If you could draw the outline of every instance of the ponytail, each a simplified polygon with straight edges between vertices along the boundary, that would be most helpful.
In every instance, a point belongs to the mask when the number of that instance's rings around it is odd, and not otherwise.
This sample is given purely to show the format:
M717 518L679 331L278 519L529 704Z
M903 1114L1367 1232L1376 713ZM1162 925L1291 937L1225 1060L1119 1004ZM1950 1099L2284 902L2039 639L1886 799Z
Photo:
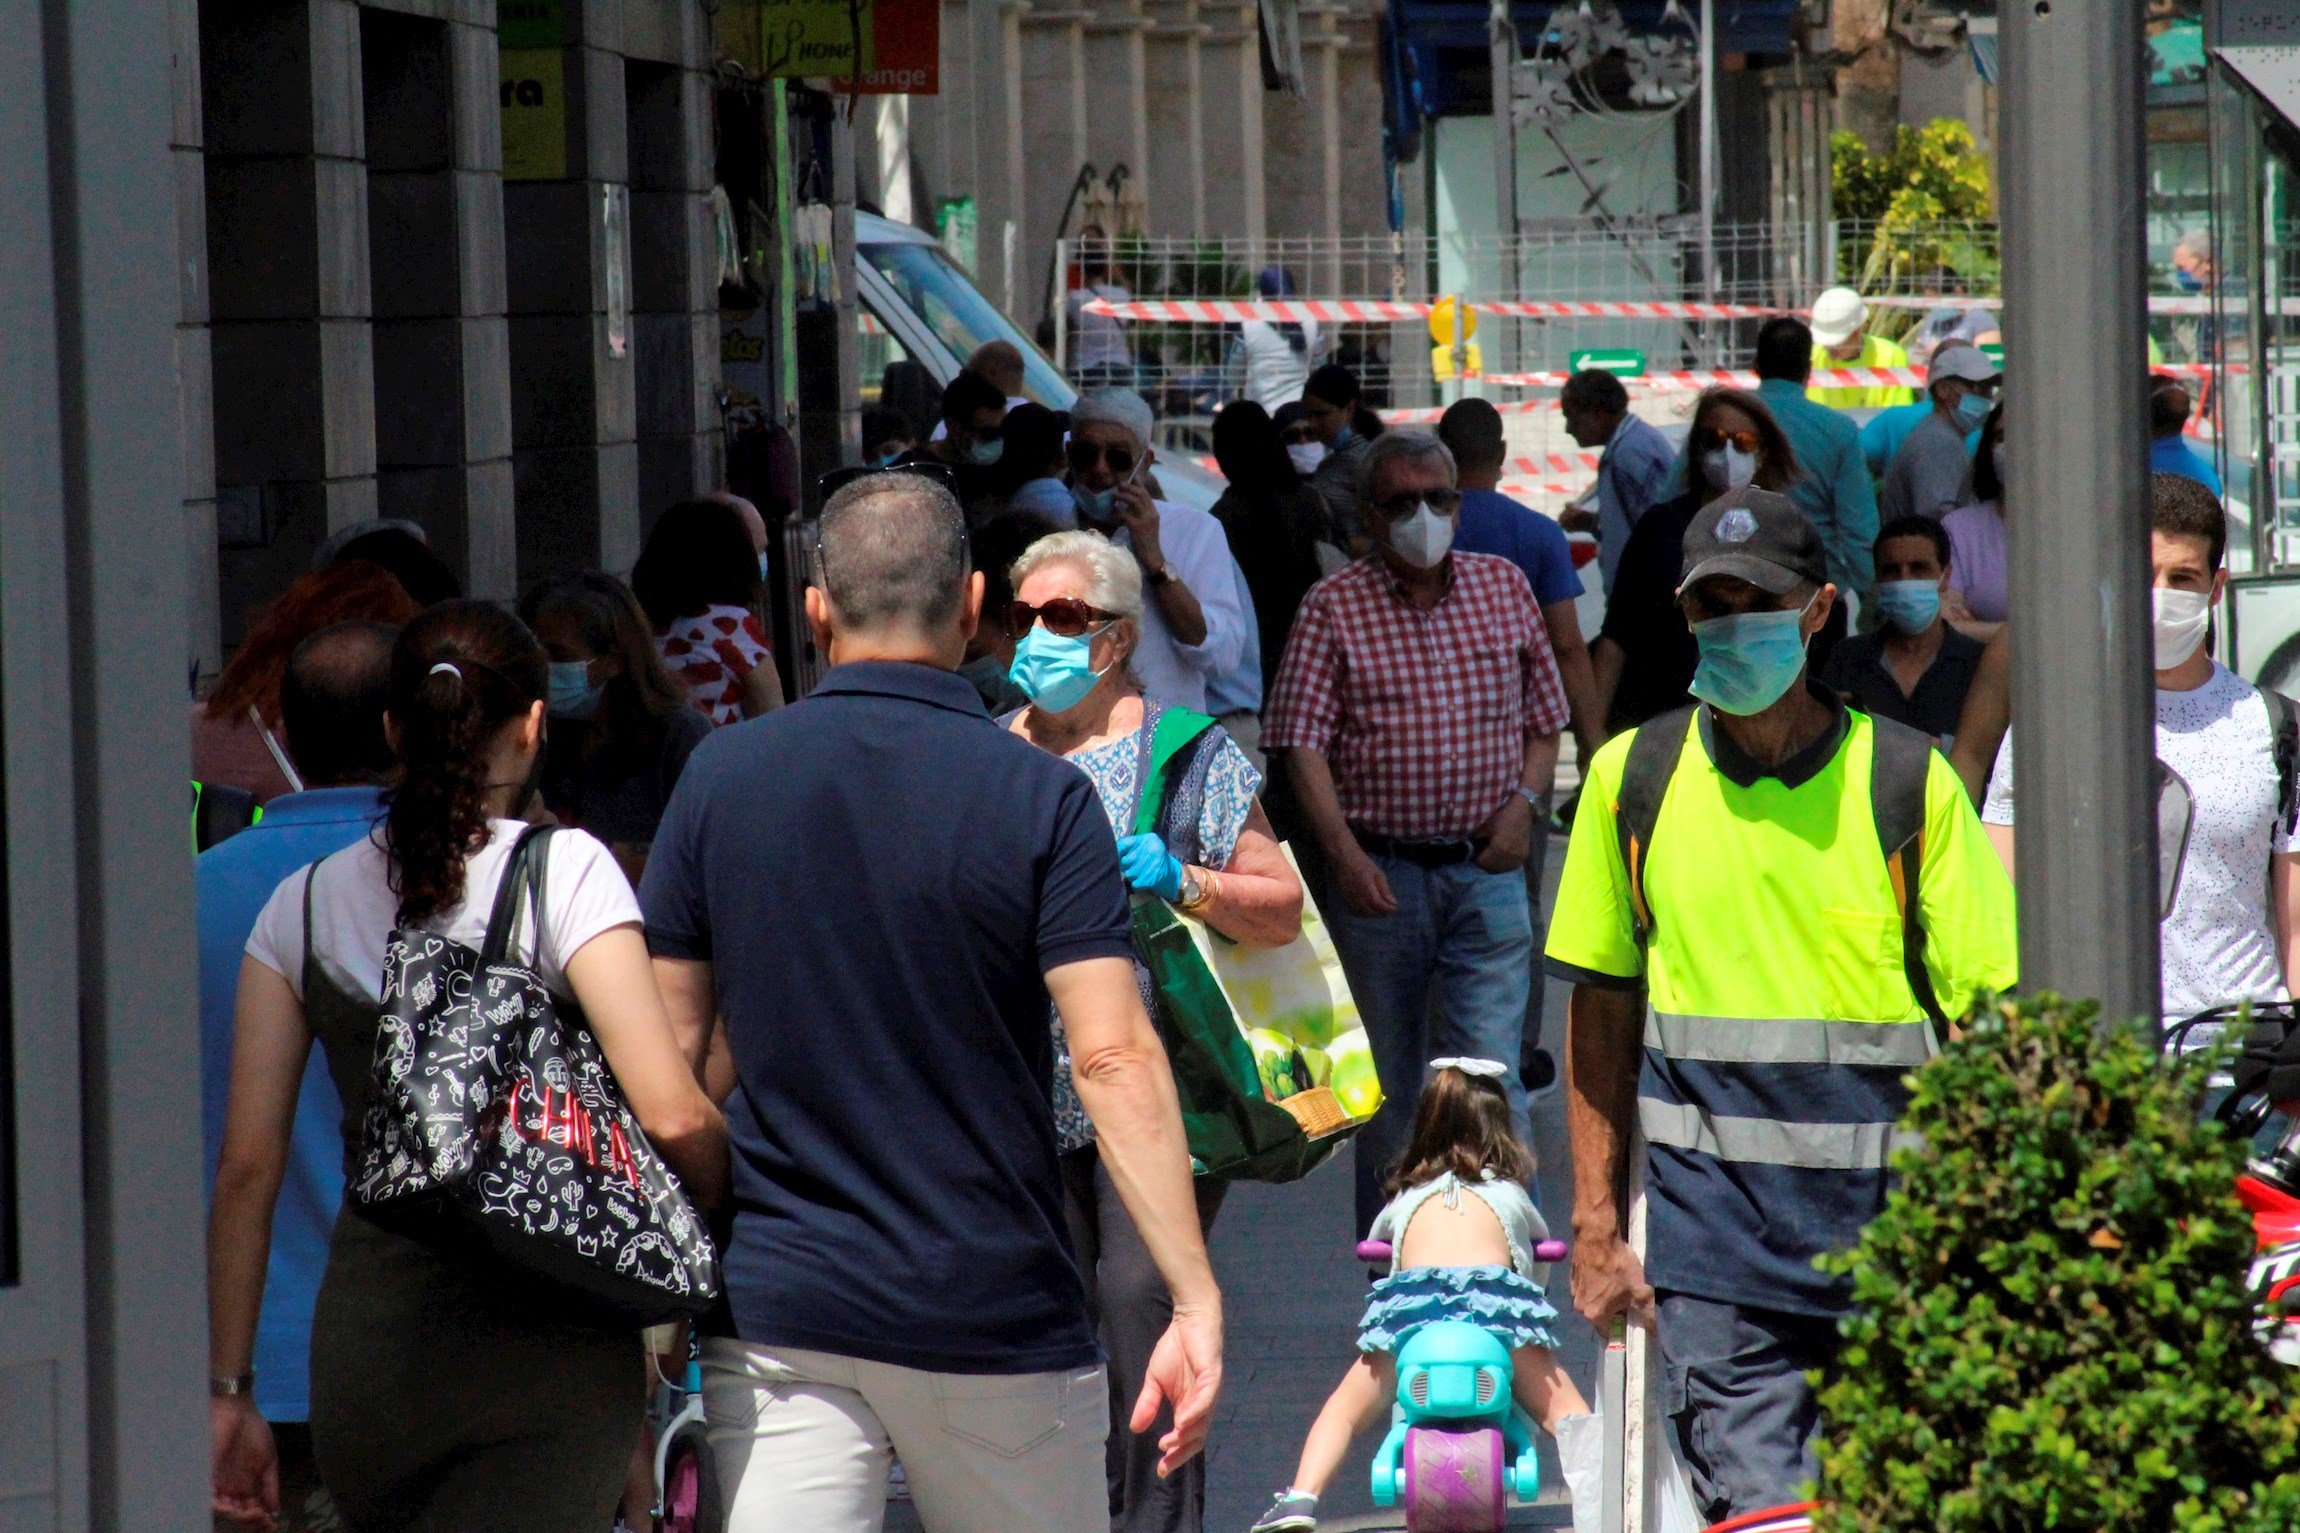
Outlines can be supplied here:
M405 626L392 655L389 703L403 775L387 796L387 833L391 887L399 899L398 923L405 926L418 924L463 902L466 860L488 842L488 756L498 731L526 714L546 692L547 662L543 649L524 625L491 602L456 599L428 608Z

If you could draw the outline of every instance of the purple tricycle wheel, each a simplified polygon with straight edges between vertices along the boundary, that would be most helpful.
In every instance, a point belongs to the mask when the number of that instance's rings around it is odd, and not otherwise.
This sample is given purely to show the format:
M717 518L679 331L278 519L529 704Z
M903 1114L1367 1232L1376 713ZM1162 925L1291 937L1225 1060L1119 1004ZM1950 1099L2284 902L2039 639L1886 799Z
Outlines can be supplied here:
M1409 1429L1402 1449L1403 1495L1408 1533L1500 1533L1506 1516L1506 1448L1501 1431L1490 1428L1466 1431L1416 1427Z

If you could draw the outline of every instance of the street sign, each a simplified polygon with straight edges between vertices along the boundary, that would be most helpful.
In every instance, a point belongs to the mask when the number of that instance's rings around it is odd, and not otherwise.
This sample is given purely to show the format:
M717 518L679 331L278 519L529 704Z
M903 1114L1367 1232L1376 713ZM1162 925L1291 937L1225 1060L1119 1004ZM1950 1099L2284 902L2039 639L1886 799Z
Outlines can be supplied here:
M2006 349L2000 343L1981 343L1979 349L1988 359L2002 369Z
M1646 355L1639 349L1588 349L1569 352L1569 370L1576 373L1590 369L1601 369L1620 377L1641 377L1646 369Z
M937 94L938 88L940 0L767 0L759 6L762 72L768 76L829 78L835 91L868 94Z

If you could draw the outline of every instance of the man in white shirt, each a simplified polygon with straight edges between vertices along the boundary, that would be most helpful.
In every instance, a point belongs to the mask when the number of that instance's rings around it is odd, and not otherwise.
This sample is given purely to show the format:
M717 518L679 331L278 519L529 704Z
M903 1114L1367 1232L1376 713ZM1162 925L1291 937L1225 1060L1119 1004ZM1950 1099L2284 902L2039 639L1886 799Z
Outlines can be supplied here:
M2225 517L2217 500L2195 480L2159 472L2153 476L2152 593L2156 675L2155 755L2168 774L2160 792L2188 802L2185 837L2165 849L2160 863L2161 1007L2166 1024L2243 1000L2284 1000L2300 951L2300 887L2291 798L2292 701L2264 693L2213 660L2203 641L2224 589ZM2015 801L2011 741L2008 736L1991 779L1981 818L2010 870ZM2208 1042L2207 1029L2196 1030L2190 1045Z
M1240 677L1248 645L1253 643L1253 621L1241 598L1244 587L1220 524L1207 512L1153 498L1144 484L1155 455L1149 443L1154 418L1148 404L1130 389L1108 388L1085 393L1071 409L1067 459L1081 526L1103 533L1132 552L1142 571L1146 596L1141 642L1130 661L1148 699L1205 713L1211 679Z

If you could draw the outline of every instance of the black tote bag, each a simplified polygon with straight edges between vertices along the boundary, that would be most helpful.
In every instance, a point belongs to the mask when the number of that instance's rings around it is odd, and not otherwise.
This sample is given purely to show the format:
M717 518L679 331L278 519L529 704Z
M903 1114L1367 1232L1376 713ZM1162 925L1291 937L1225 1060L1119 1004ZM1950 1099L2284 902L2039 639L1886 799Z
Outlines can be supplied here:
M644 1135L575 1004L550 994L535 971L517 961L511 939L524 906L540 934L549 826L524 831L507 859L481 951L420 930L395 929L387 952L370 1096L346 1195L369 1220L428 1243L466 1250L476 1245L593 1303L615 1320L644 1325L705 1313L719 1297L716 1252L702 1219Z

